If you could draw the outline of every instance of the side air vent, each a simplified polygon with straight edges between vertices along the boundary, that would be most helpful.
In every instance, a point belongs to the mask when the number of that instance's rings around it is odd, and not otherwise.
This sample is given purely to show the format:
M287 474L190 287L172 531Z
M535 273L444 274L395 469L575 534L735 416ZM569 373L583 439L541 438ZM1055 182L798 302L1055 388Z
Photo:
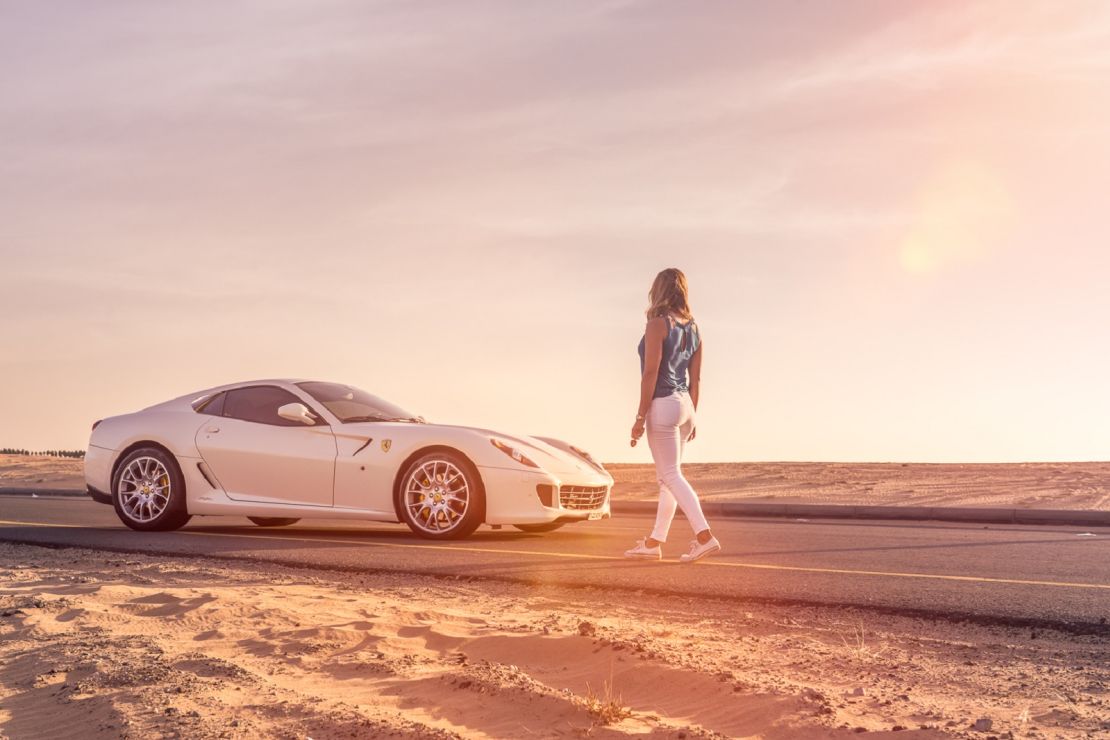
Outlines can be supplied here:
M542 504L546 507L552 507L554 498L554 486L547 484L539 484L536 486L537 494Z
M206 464L200 461L197 465L198 470L212 488L218 490L220 487L216 481L214 476Z

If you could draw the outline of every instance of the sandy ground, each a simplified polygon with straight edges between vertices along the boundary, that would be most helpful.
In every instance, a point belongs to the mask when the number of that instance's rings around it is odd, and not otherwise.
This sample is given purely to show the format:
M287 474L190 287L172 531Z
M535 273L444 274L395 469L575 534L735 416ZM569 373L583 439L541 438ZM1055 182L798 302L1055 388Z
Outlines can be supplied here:
M0 488L71 489L84 489L83 460L32 455L27 456L21 455L0 454Z
M945 464L855 463L706 463L684 465L684 470L704 501L760 501L782 503L861 504L884 505L1009 507L1110 510L1110 463ZM654 498L658 493L652 466L615 464L606 466L617 481L613 497L627 499Z
M703 463L685 465L685 472L704 500L935 506L982 506L1110 510L1110 463L1043 463L976 465L945 464L775 463ZM82 461L0 454L0 487L61 488L83 488ZM620 500L654 499L658 492L654 471L651 465L610 464L608 468L616 480L614 498Z
M1110 639L1007 626L975 626L847 610L768 606L637 594L386 575L355 575L213 560L127 555L0 544L0 738L312 737L327 738L401 735L419 737L694 737L833 738L869 731L902 738L1093 737L1110 731Z

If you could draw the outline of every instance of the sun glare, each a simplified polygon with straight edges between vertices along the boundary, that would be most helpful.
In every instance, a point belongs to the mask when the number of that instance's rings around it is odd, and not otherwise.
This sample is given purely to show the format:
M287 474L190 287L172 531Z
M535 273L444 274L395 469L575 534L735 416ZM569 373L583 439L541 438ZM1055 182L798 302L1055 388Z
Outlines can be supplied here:
M1002 180L989 169L976 162L959 162L944 167L928 180L920 193L909 231L899 247L899 259L903 268L913 274L933 273L951 266L979 259L999 244L1009 219L1009 203Z

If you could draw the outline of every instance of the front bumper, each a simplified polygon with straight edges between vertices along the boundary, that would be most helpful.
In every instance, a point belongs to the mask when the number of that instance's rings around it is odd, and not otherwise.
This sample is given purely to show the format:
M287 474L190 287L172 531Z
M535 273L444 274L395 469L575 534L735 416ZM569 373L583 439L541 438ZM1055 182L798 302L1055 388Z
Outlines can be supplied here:
M479 467L485 491L487 524L541 524L558 520L571 521L611 517L610 495L613 482L610 476L593 471L561 476L543 471L527 471L499 468ZM604 487L603 491L585 497L580 489L598 489ZM543 501L538 487L550 487ZM567 493L561 496L559 490L567 486ZM589 508L571 508L578 506L589 506Z

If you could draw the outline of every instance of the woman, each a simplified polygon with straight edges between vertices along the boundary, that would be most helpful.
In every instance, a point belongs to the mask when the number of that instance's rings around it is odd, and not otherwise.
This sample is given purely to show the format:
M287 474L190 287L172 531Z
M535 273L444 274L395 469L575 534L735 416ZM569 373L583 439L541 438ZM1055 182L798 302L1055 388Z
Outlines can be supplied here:
M695 412L699 395L702 341L689 307L687 281L680 269L668 268L657 275L650 289L647 327L639 345L642 377L639 407L631 433L633 447L644 432L646 423L648 440L660 486L660 497L655 526L651 534L624 553L627 558L658 560L662 558L660 544L665 542L677 507L681 507L696 536L688 552L679 559L684 563L694 562L720 550L720 544L712 534L703 513L696 493L682 474L681 459L685 444L695 437Z

